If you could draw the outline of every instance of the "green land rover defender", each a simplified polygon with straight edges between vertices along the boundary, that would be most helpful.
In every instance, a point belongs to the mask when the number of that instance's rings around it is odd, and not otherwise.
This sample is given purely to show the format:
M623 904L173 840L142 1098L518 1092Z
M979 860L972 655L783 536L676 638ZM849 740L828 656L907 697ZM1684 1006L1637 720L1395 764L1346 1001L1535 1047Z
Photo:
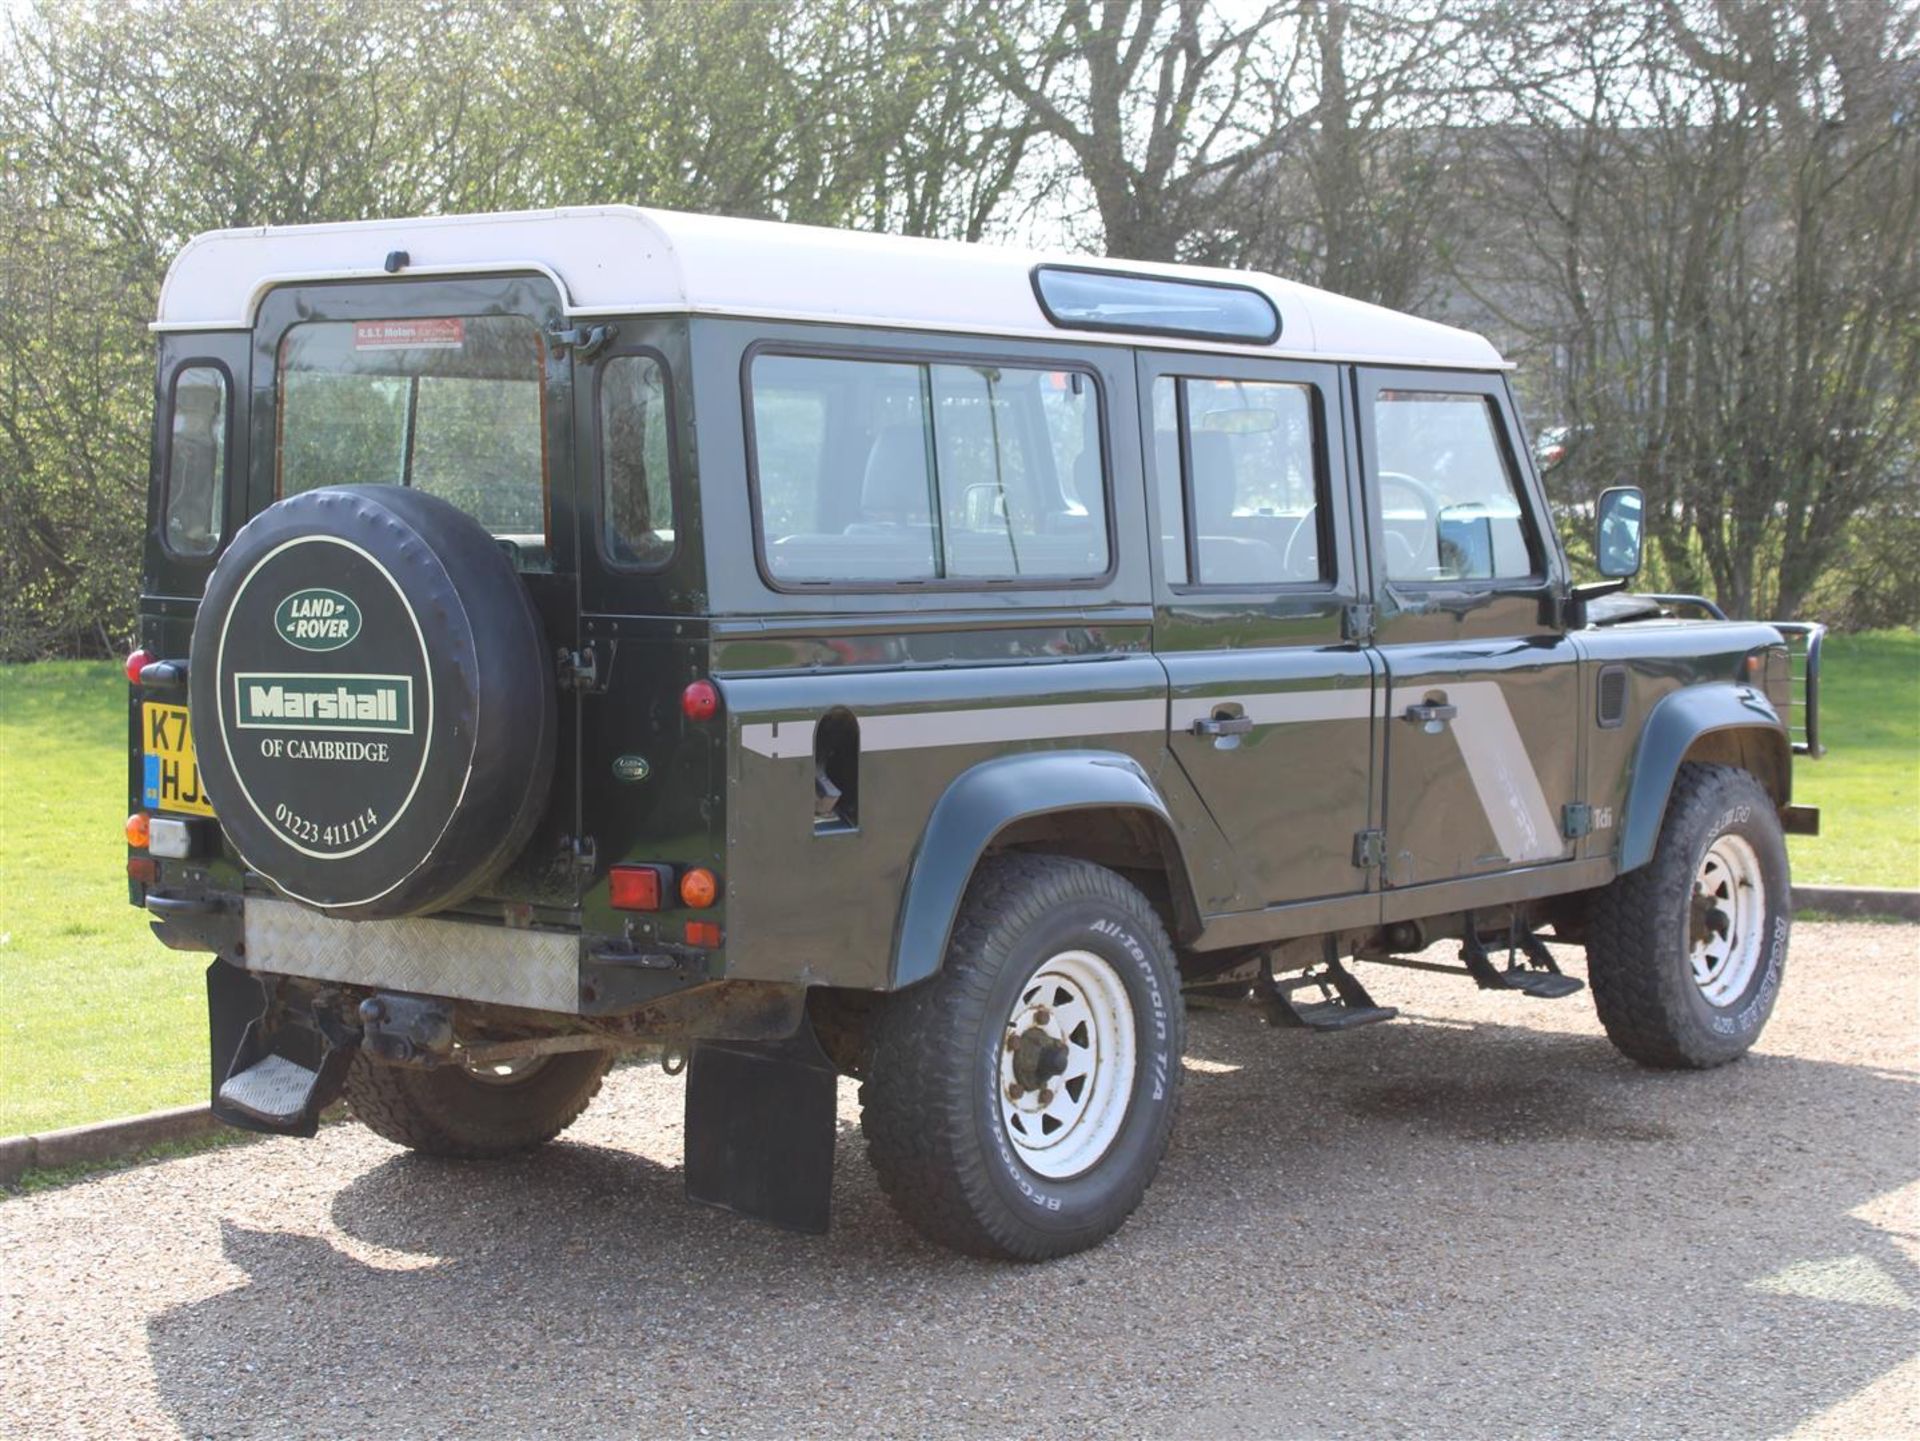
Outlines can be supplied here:
M1580 992L1541 938L1583 947L1598 1015L1621 1052L1652 1068L1712 1067L1751 1047L1779 994L1791 913L1784 833L1818 826L1791 798L1793 754L1817 754L1818 626L1731 622L1699 598L1624 594L1640 562L1640 494L1609 490L1592 514L1599 583L1573 584L1498 354L1481 338L1262 275L1112 262L615 207L224 232L198 237L175 259L159 303L153 477L129 715L129 892L169 947L207 953L214 1112L237 1127L306 1136L338 1097L378 1134L433 1156L488 1157L547 1143L580 1114L622 1052L686 1067L686 1185L691 1196L802 1230L828 1223L838 1077L857 1077L870 1162L900 1213L929 1237L971 1253L1040 1260L1095 1244L1134 1210L1164 1154L1181 1089L1184 993L1249 996L1273 1023L1329 1031L1390 1019L1355 974L1457 939L1461 977L1529 1001Z

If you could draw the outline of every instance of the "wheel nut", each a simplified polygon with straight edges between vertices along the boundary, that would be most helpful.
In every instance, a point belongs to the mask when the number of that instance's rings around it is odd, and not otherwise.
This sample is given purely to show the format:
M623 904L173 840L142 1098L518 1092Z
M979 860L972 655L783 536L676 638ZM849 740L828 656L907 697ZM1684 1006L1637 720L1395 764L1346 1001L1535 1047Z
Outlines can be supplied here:
M1038 1094L1038 1099L1042 1108L1049 1106L1054 1098L1054 1092L1050 1089L1042 1089Z
M1049 1010L1045 1007L1040 1007L1035 1010L1033 1019L1035 1024L1045 1026L1051 1019Z
M1007 1093L1010 1100L1019 1101L1024 1094L1023 1088L1017 1083L1009 1083L1007 1089Z
M1005 1040L1005 1049L1009 1051L1015 1050L1017 1046L1017 1037L1013 1034L1009 1033Z

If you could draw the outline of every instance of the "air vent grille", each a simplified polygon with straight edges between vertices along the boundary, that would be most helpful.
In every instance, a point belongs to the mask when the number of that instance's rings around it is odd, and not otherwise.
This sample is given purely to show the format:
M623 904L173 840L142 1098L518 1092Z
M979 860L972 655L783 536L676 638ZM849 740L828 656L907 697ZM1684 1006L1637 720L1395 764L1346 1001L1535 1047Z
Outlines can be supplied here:
M1598 672L1597 697L1597 722L1602 729L1619 727L1625 720L1627 693L1627 670L1624 665L1605 666Z

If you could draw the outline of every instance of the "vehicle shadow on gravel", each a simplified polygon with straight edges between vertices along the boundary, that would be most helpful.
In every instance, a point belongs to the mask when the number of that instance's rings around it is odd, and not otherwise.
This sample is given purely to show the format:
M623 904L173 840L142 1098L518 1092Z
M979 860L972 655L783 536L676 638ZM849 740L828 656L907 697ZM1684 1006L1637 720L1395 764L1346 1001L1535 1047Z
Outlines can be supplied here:
M151 1321L149 1347L162 1396L188 1434L402 1431L685 1432L1029 1431L1038 1393L1066 1435L1109 1429L1194 1435L1457 1430L1582 1434L1635 1425L1650 1434L1749 1435L1787 1430L1867 1385L1914 1353L1920 1273L1895 1236L1853 1212L1915 1182L1920 1135L1911 1077L1761 1054L1719 1072L1663 1077L1632 1068L1596 1037L1417 1016L1342 1038L1268 1032L1245 1012L1195 1011L1184 1111L1166 1167L1134 1221L1096 1251L1039 1268L973 1262L922 1243L886 1209L852 1128L842 1128L832 1235L795 1237L685 1202L679 1167L606 1146L562 1143L524 1160L472 1166L394 1155L351 1177L331 1205L344 1240L226 1226L223 1247L245 1284ZM620 1072L656 1110L672 1101L660 1076ZM208 1335L228 1338L233 1364L215 1378L204 1366Z

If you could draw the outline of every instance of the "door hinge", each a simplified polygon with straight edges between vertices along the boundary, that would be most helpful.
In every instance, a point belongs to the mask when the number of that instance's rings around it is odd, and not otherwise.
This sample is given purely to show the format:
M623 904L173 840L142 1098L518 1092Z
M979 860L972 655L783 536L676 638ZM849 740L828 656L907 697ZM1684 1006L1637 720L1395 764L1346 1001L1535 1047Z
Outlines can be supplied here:
M1568 803L1562 807L1562 827L1563 836L1568 839L1576 839L1588 835L1593 829L1593 819L1592 808L1584 803Z
M586 874L592 874L597 869L597 845L593 836L584 835L566 838L568 860L573 869Z
M1344 606L1342 616L1342 635L1344 640L1350 643L1364 643L1372 640L1375 629L1375 607L1369 603L1355 603Z
M596 649L590 644L575 650L562 649L558 652L556 680L561 689L582 693L591 693L602 689Z
M1384 831L1379 829L1365 829L1355 835L1353 851L1353 863L1356 868L1367 870L1384 868L1387 860L1387 843Z
M618 328L611 323L583 327L550 329L547 333L548 340L556 355L572 349L579 359L586 360L617 338Z

